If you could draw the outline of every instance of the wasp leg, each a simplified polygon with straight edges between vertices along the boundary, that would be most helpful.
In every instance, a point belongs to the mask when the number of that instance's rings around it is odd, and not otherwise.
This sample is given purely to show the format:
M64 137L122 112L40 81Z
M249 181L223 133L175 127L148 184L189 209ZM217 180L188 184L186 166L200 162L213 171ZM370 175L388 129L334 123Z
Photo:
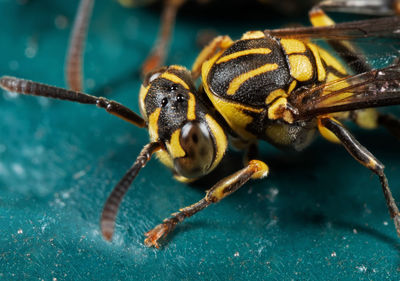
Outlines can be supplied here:
M379 177L386 202L391 218L394 219L395 226L398 236L400 236L400 215L399 210L393 197L390 189L388 183L387 179L384 173L384 165L377 159L351 135L349 131L342 126L339 122L332 118L321 118L317 121L321 131L322 127L327 130L336 137L345 148L356 160L376 174Z
M358 50L356 46L347 40L327 40L328 44L336 51L355 73L367 72L371 70L371 66L366 62L365 57L361 55L363 53ZM311 22L314 27L328 26L335 25L335 22L321 9L315 6L309 13L309 17Z
M192 75L193 79L197 79L200 76L203 63L208 60L213 56L219 51L223 51L233 44L233 43L232 39L228 36L219 36L215 38L205 47L203 49L197 57L192 67Z
M76 91L81 91L83 87L82 83L83 77L82 71L83 63L83 54L84 46L87 34L88 26L93 8L94 0L81 0L79 6L77 14L74 23L69 43L66 62L66 80L69 88Z
M161 18L161 24L159 34L155 44L151 52L145 61L142 67L142 74L145 75L156 68L160 66L164 63L168 49L168 45L172 32L177 12L180 7L187 0L164 0L164 6Z
M64 100L86 104L92 104L105 109L107 112L116 116L139 127L145 127L146 123L141 117L123 105L112 100L109 100L103 97L96 97L76 91L65 89L18 78L14 77L5 76L0 78L0 87L8 91L28 95L40 96L57 99Z
M251 160L246 167L223 179L218 182L209 190L207 192L205 197L196 203L187 207L180 209L180 211L172 214L169 218L165 219L162 223L158 225L153 229L144 234L147 236L144 242L149 247L153 246L159 248L158 240L166 235L173 230L178 223L200 211L207 207L212 203L216 203L237 190L246 183L249 179L258 179L267 176L269 169L267 165L263 162L258 160Z

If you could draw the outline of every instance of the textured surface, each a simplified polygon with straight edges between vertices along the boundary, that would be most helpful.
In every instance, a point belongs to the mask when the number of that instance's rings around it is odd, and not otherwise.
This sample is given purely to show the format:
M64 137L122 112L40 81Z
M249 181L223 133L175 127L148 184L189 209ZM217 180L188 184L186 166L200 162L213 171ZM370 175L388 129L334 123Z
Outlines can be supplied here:
M388 214L377 178L351 158L341 147L320 140L301 154L280 153L263 142L260 153L271 168L270 178L251 183L221 203L207 209L179 226L161 250L148 249L143 244L143 233L157 224L172 212L201 198L205 191L216 179L240 166L242 156L237 152L230 153L222 168L196 187L174 182L169 171L154 159L142 170L122 204L117 221L116 234L112 243L105 242L100 235L98 222L103 203L114 185L132 163L147 139L147 133L93 107L32 97L1 93L0 98L0 280L85 280L89 279L120 280L188 280L200 278L206 280L303 280L399 280L399 242ZM85 58L86 88L88 92L109 97L123 103L137 111L137 97L140 84L137 69L154 39L157 28L158 12L145 9L125 10L112 1L99 1L95 9ZM63 68L65 48L76 1L32 1L25 5L19 5L10 0L0 0L0 75L15 75L64 87ZM177 28L169 62L190 66L198 50L194 42L196 30L219 25L218 30L236 38L252 24L248 19L246 25L238 21L221 23L213 22L191 21L189 17L182 17ZM400 144L384 130L369 132L354 128L355 135L384 163L395 197L400 200ZM275 27L258 21L253 28ZM399 108L391 108L392 112L400 113Z

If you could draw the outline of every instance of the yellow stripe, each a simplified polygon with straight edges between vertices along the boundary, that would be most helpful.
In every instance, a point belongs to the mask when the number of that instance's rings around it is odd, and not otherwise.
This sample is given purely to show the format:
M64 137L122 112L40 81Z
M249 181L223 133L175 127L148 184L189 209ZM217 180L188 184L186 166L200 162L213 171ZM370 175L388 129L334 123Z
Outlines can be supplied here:
M262 73L274 70L278 68L278 66L275 62L274 64L266 64L258 68L243 74L239 76L232 80L227 91L228 96L229 95L233 95L239 88L242 84L243 83L249 79L255 76L262 74Z
M150 114L148 128L151 141L157 141L158 139L158 121L161 110L161 108L157 108L154 112Z
M147 118L147 116L145 108L145 99L147 94L150 87L150 85L149 85L146 87L145 88L142 84L141 86L139 96L139 105L140 111L142 115L146 120Z
M287 54L298 53L304 53L306 50L306 48L303 42L300 41L295 39L281 39L280 43L285 50L285 51Z
M184 88L189 89L189 86L180 78L176 75L168 72L164 72L160 77L171 81L177 84L179 84L183 86Z
M243 56L251 54L267 54L271 53L271 49L265 48L254 48L256 49L252 49L240 51L222 57L215 63L217 64L229 61L229 60L237 58Z
M208 125L216 141L216 155L214 161L208 171L212 171L220 162L227 148L228 143L226 134L222 128L214 118L208 114L206 114L205 117Z
M167 147L171 157L175 159L177 158L184 157L186 154L181 145L179 140L181 129L176 129L171 136L170 143L167 143Z
M195 105L196 103L194 95L190 92L189 93L188 107L187 118L189 120L194 120L196 119L195 110Z
M321 58L319 54L319 51L317 46L311 43L308 44L308 46L312 52L314 56L316 63L318 76L318 80L320 81L324 81L326 77L326 72L321 60Z

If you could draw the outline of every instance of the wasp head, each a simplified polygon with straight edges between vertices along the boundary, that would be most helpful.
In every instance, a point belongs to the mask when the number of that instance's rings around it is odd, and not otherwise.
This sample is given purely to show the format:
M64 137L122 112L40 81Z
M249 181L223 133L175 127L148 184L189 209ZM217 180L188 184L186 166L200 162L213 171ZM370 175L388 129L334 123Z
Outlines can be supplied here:
M216 166L226 149L226 136L221 126L216 122L209 109L199 96L190 73L187 69L179 66L171 66L161 68L148 74L141 88L140 97L140 110L147 123L151 141L161 141L166 148L157 154L161 162L173 169L176 174L187 179L196 178L208 173Z

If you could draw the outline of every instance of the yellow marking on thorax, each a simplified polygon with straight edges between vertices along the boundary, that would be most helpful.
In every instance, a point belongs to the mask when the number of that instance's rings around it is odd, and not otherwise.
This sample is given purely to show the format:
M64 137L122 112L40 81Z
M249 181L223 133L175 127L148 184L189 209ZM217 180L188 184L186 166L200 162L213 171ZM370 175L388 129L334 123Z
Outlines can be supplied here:
M177 158L184 157L186 154L181 145L179 140L180 136L181 129L178 129L172 133L171 138L169 143L166 143L167 148L170 153L169 153L172 158Z
M344 75L348 73L347 72L346 70L340 62L334 57L325 50L321 48L319 48L319 53L321 57L326 63L327 65L332 67Z
M331 92L340 90L345 88L349 86L349 83L346 82L346 80L337 76L332 73L328 73L327 82L326 80L326 85L322 94L323 95L329 95ZM344 92L344 93L337 95L337 94L331 97L327 97L327 98L323 103L328 102L326 103L330 103L334 101L338 101L346 98L354 94L348 92Z
M244 33L241 38L241 40L256 39L265 38L265 36L264 32L260 31L249 31L245 33Z
M151 142L152 141L158 141L159 136L158 135L158 123L159 117L161 110L161 108L157 108L154 112L150 114L149 119L148 129Z
M229 95L233 95L239 88L244 82L253 77L264 73L270 71L276 70L279 66L275 63L273 64L266 64L260 67L243 74L237 77L232 80L227 91L228 96Z
M277 89L268 94L267 98L266 98L265 102L267 105L269 104L279 97L287 97L287 96L286 92L282 89Z
M271 120L282 119L289 123L293 123L294 120L292 115L290 111L287 110L287 100L285 97L281 97L272 103L268 109L268 118Z
M216 96L212 94L208 88L206 88L207 95L208 95L211 101L220 114L221 114L232 129L242 138L246 140L253 139L257 137L246 130L246 126L253 121L253 117L249 116L242 111L246 110L257 113L261 113L263 109L257 109L249 107L239 104L230 102Z
M178 84L182 85L185 89L189 89L189 87L186 82L185 82L180 78L174 74L168 72L164 72L160 77L171 81L177 84Z
M212 164L209 169L209 171L213 170L220 162L227 148L228 144L227 136L222 128L214 118L208 114L206 114L205 117L208 125L215 139L216 143L216 155L214 160Z
M288 92L289 94L293 91L297 84L297 81L295 80L293 80L289 87Z
M318 81L324 81L326 77L326 70L322 63L321 58L319 52L319 48L314 44L310 43L306 45L310 48L310 49L312 52L316 62L318 78Z
M195 109L196 101L194 96L191 92L187 93L189 94L188 106L187 117L188 120L195 120L196 118Z
M145 88L142 84L141 86L139 96L139 108L142 115L146 120L147 122L147 114L145 108L145 99L147 94L150 87L150 85L149 85L146 87Z
M306 50L306 48L303 42L300 41L295 39L281 39L280 42L285 51L288 55L294 53L304 53Z
M246 50L236 52L225 56L223 56L215 63L218 64L219 64L239 57L251 54L267 54L271 53L271 49L267 48L256 48L252 49Z
M291 76L295 78L297 80L303 82L311 79L313 75L313 67L308 57L304 55L290 55L289 57L290 69Z

